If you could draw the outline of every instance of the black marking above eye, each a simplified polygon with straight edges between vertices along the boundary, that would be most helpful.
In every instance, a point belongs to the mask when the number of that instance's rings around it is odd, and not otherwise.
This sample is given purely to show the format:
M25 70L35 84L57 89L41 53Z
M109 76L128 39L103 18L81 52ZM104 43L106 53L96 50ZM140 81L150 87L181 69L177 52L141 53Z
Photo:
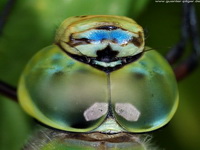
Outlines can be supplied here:
M104 25L106 26L100 26L95 29L106 30L114 30L118 29L118 27L109 25Z

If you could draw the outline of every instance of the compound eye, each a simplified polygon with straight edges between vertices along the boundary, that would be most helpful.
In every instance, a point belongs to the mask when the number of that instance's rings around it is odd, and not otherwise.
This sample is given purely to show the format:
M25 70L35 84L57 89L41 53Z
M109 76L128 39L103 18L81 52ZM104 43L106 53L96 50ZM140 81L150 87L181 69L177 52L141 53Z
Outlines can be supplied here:
M171 119L175 112L177 108L178 102L178 93L176 80L174 76L173 72L168 64L165 59L153 50L151 51L145 52L143 56L137 61L133 63L126 66L122 69L117 70L110 75L111 79L112 104L116 121L124 128L128 131L138 133L152 131L161 127L168 123Z
M28 113L41 122L51 127L58 129L75 132L83 132L90 131L95 128L99 126L103 121L106 115L108 110L107 97L107 85L106 74L80 62L74 60L68 56L61 50L56 46L51 46L42 50L34 56L27 66L22 76L20 81L18 95L22 106Z

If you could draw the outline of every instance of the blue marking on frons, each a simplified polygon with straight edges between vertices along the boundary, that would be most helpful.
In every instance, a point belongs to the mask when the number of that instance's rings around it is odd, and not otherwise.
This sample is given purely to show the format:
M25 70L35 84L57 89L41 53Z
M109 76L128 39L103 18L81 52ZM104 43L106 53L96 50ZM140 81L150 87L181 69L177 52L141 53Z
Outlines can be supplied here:
M82 38L86 38L93 41L112 40L110 41L115 40L117 43L122 44L131 40L133 35L129 32L121 30L122 29L116 29L118 30L113 30L109 31L105 30L91 30L87 32L84 32L83 35L81 35Z

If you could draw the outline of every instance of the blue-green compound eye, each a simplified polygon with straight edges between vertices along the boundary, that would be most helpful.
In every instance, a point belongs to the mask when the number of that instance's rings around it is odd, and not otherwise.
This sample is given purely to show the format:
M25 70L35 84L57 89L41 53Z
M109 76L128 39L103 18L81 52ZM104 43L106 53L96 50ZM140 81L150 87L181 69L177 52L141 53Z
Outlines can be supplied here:
M72 17L65 20L58 30L56 35L55 44L45 48L37 53L30 61L26 67L21 77L18 90L18 94L21 105L29 114L46 125L62 130L76 132L88 132L92 131L111 132L116 132L125 131L137 133L151 131L159 128L165 125L171 119L175 112L178 104L178 94L176 81L173 72L171 68L164 58L154 50L148 50L144 46L144 40L143 29L134 21L126 17L112 16L81 16L79 17Z

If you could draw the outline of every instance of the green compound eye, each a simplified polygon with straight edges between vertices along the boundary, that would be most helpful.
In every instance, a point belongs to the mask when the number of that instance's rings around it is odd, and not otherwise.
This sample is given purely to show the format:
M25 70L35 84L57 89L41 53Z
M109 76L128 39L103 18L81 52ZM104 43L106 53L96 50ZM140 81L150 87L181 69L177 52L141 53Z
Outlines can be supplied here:
M177 108L178 102L178 95L176 82L172 71L170 67L167 63L162 56L160 56L156 51L152 50L144 53L144 54L140 59L133 63L128 65L123 68L111 73L111 83L112 103L115 111L115 116L119 124L127 130L131 132L145 132L154 130L161 127L170 121Z
M64 53L58 46L54 45L48 47L37 53L29 63L24 72L21 79L19 87L19 95L20 101L23 107L34 117L40 121L48 125L59 129L73 131L87 131L98 126L100 120L105 117L106 111L99 117L95 118L95 120L87 121L84 116L84 111L92 105L96 101L100 103L107 103L107 92L106 73L93 69L89 66L76 61L71 58Z
M22 75L19 83L18 94L19 99L22 106L29 114L41 122L51 127L67 131L78 132L102 131L104 132L121 131L125 131L137 133L151 131L160 128L170 121L176 110L178 103L178 93L176 81L173 72L165 59L154 50L145 51L143 29L134 21L126 17L114 16L80 16L66 19L59 28L56 35L55 44L45 48L37 53L30 61L27 65Z

